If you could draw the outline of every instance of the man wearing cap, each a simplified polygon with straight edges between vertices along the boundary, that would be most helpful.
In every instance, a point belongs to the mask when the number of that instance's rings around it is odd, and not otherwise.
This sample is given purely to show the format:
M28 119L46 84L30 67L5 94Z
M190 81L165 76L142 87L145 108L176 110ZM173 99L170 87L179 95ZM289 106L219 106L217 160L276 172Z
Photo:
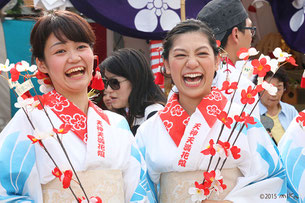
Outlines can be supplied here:
M217 40L221 41L221 46L226 54L213 81L213 87L222 88L223 81L237 82L240 74L240 70L236 69L235 64L238 59L237 52L242 48L250 48L253 36L254 36L256 28L252 25L252 22L249 18L247 13L240 0L212 0L201 9L197 16L197 19L206 23L213 31ZM241 104L240 100L241 98L241 90L246 89L249 85L254 86L253 82L242 75L239 82L238 89L234 97L234 102ZM256 106L253 115L260 119L259 108ZM255 103L246 107L250 111L252 110L255 104ZM231 93L230 95L226 95L229 100L232 95ZM255 99L258 99L257 95Z

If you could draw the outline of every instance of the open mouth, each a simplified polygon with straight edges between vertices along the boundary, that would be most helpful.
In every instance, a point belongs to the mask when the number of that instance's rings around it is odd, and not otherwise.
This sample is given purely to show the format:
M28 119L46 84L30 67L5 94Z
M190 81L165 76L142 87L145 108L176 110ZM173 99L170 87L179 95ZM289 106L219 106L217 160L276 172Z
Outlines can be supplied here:
M76 67L78 68L74 68L70 69L66 72L65 73L67 77L72 77L70 78L74 77L77 77L83 75L85 71L85 68L83 67Z
M203 74L197 73L193 73L195 74L185 74L183 77L184 80L187 85L191 86L195 86L199 84L202 80L203 78Z

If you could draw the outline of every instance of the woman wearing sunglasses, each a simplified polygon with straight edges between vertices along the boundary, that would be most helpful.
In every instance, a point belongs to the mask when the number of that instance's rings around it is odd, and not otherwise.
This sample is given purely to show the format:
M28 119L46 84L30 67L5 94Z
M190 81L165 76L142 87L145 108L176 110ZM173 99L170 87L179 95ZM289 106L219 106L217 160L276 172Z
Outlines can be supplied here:
M162 109L166 101L166 97L160 88L154 82L154 77L149 65L143 54L137 50L129 48L125 48L117 51L103 61L100 65L104 79L105 89L110 95L113 109L125 109L126 114L124 113L121 115L125 116L130 126L133 133L135 134L138 127L147 119L159 110Z

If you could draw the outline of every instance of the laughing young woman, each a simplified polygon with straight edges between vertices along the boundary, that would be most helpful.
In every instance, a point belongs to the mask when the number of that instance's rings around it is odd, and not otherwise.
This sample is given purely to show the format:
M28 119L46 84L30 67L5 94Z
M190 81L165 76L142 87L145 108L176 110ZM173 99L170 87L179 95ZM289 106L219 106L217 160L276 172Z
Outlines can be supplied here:
M262 199L262 194L274 194L278 195L286 192L285 173L278 154L269 136L258 120L244 128L237 141L233 142L240 127L235 129L232 140L227 141L232 129L225 127L221 137L219 137L222 126L222 122L216 118L222 110L228 111L229 103L219 90L211 88L213 77L219 63L218 52L216 41L209 28L201 22L196 20L187 20L176 25L167 35L163 44L163 54L166 73L170 75L179 92L171 97L164 109L140 126L136 135L137 142L146 161L150 178L155 185L160 184L159 196L162 203L173 202L217 202L270 202L270 199ZM232 113L240 112L241 108L235 104L230 108ZM276 202L286 202L285 198L276 200ZM208 173L205 173L205 181L202 173L209 168ZM221 171L221 164L225 165Z
M79 177L85 192L83 192L75 180L70 182L75 195L83 201L84 197L98 196L104 202L142 202L147 201L148 188L143 188L142 184L146 182L145 173L146 168L138 150L133 136L128 127L126 120L120 115L107 111L103 111L93 104L87 97L87 87L91 80L94 60L93 47L95 40L95 35L87 21L76 14L66 11L55 11L40 18L35 25L31 33L31 41L33 57L36 61L39 71L45 74L51 81L54 89L40 97L44 105L45 110L36 107L33 111L28 111L28 120L24 111L19 110L0 135L0 201L8 201L17 202L21 201L48 202L71 202L75 199L69 189L63 190L63 184L67 186L66 171L71 171L72 165ZM32 143L28 136L35 136L45 147L53 159L50 158L41 145ZM71 161L71 166L61 146L62 144ZM56 136L53 132L62 133L66 131L64 135ZM77 180L76 175L73 171L72 179ZM68 132L67 126L72 127ZM43 139L43 134L48 136Z

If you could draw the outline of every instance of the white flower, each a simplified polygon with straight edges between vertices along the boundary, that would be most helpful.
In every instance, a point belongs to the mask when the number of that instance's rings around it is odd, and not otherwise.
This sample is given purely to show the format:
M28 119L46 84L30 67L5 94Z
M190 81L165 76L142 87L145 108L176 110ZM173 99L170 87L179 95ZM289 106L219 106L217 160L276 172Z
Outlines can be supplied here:
M289 24L292 31L297 32L304 22L305 4L305 0L294 0L292 3L293 7L297 8L295 9L299 9L291 18Z
M52 137L54 136L54 132L52 131L47 132L45 131L41 131L37 129L36 128L33 135L36 139L40 140Z
M177 13L172 10L180 9L180 0L128 0L128 2L133 8L137 9L141 9L136 15L134 20L136 29L140 31L147 32L152 32L157 28L158 24L158 17L160 20L160 25L163 30L169 30L173 28L181 19Z
M6 59L6 60L5 64L1 64L0 62L0 71L9 72L12 67L14 67L14 64L9 64L9 59Z
M24 71L28 71L33 72L37 70L37 66L35 65L33 65L29 66L29 63L25 61L22 60L21 62L16 64L16 69L20 72Z
M204 195L204 190L194 187L190 187L192 188L189 188L188 192L191 196L191 199L193 202L205 200L208 197Z
M221 158L223 159L227 158L224 148L219 144L215 144L215 147L213 147L217 150L216 151Z
M221 174L220 170L216 169L218 170L215 170L215 178L211 185L217 193L218 196L220 192L221 193L223 192L223 188L221 186L221 182L219 181L223 181L223 176L221 176Z
M23 98L19 96L17 99L17 102L13 105L17 108L26 108L31 105L34 101L34 98L30 98L24 99Z
M282 51L281 48L278 47L274 49L273 54L276 58L277 58L278 62L283 62L285 61L287 57L291 56L292 55Z
M41 79L37 80L40 85L39 89L40 91L41 92L45 94L53 90L54 89L53 85L49 84L47 84L43 81L46 79Z
M253 47L249 48L246 52L242 52L239 56L240 59L244 59L249 56L254 56L258 54L260 52L258 51Z
M264 77L258 77L257 80L257 85L261 85L263 83L264 79Z
M277 87L276 87L269 83L265 81L262 83L262 87L267 91L268 91L269 94L275 96L278 90Z

